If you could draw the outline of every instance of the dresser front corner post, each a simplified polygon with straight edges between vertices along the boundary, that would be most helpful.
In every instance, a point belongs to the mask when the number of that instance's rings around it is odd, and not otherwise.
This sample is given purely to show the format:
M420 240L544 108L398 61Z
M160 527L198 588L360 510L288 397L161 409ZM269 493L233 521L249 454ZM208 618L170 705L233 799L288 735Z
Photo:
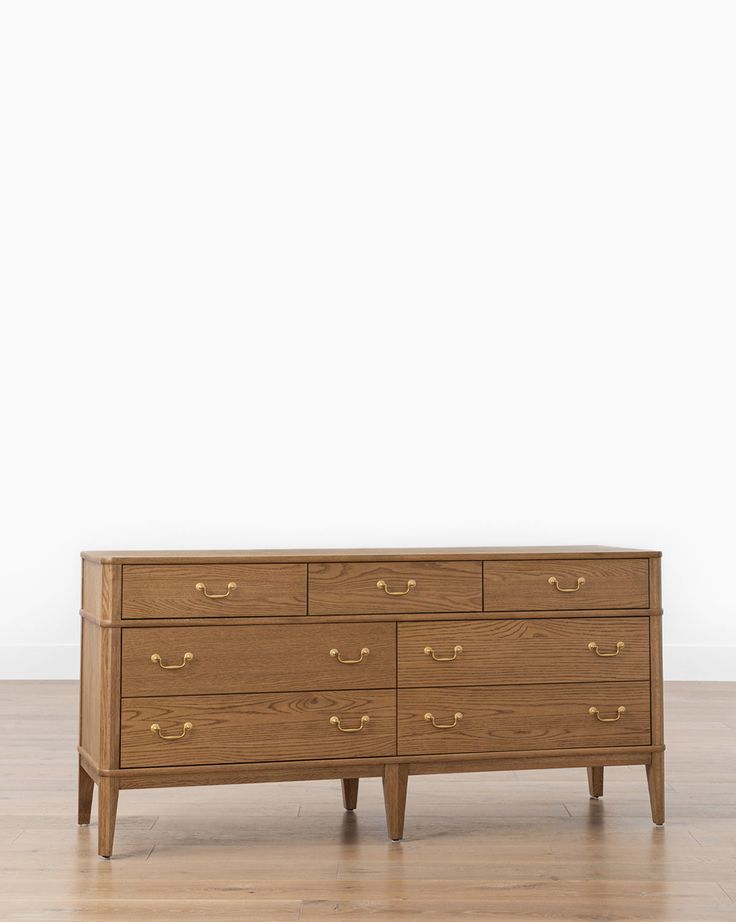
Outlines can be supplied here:
M116 777L104 776L99 778L98 829L98 853L101 858L109 859L112 854L117 812L119 789L119 781Z
M664 766L664 751L651 753L651 763L646 765L646 770L650 801L652 820L654 824L660 826L665 824L665 789Z

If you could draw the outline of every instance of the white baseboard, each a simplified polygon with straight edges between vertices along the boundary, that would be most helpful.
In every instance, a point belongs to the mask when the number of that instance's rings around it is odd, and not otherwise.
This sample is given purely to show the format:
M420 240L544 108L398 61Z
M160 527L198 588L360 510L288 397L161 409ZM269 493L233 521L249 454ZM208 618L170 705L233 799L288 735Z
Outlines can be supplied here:
M736 645L665 644L664 649L664 680L695 681L736 681Z
M0 645L0 680L34 680L79 679L79 669L80 649L79 644L63 644L11 645Z
M39 645L0 645L0 680L28 680L75 679L79 678L79 646L75 644L43 644ZM671 644L664 646L664 676L666 680L695 681L736 681L736 645L713 646L709 645Z

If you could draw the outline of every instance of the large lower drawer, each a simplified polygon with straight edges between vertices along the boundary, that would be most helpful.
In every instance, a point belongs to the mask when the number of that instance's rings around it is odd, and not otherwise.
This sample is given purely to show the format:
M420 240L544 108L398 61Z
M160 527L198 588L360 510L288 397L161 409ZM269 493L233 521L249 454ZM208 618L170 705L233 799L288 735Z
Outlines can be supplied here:
M121 710L121 768L140 767L215 764L242 762L389 756L396 754L395 692L382 690L332 692L316 691L297 693L209 696L189 696L123 699Z
M583 560L507 561L484 561L484 610L489 611L517 611L623 609L647 608L649 604L649 562L645 559L587 559Z
M435 754L618 747L651 744L649 683L643 682L600 683L513 686L401 689L398 695L398 755Z
M220 693L355 688L384 688L396 686L395 623L366 623L263 625L208 627L126 628L122 633L122 696L216 694Z
M309 615L438 612L453 612L480 611L482 607L482 565L480 561L425 561L417 562L363 563L329 563L309 565Z
M122 590L122 618L175 618L306 614L306 564L216 564L190 565L132 565L123 567Z
M640 616L615 618L552 618L474 621L441 621L398 624L399 685L407 687L591 681L610 680L649 680L649 618Z

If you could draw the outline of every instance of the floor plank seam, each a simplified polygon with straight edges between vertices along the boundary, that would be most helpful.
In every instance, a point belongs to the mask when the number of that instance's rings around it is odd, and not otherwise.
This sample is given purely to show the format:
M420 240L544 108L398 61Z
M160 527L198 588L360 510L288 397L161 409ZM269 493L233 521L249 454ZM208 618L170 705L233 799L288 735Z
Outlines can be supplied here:
M733 896L725 889L720 881L716 881L718 886L724 893L728 899L732 902L736 902L736 897Z

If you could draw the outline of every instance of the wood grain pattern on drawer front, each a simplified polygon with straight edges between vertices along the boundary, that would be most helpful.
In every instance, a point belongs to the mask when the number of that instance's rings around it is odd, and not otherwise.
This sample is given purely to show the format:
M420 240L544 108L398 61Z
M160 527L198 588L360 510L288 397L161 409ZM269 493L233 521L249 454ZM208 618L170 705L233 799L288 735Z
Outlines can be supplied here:
M306 564L227 564L223 565L139 566L123 566L122 618L173 618L274 615L306 615Z
M309 613L313 615L480 611L482 607L482 563L477 561L454 561L450 562L376 563L330 563L309 565Z
M562 618L404 623L398 625L399 685L406 687L561 682L577 682L591 680L649 680L649 617L614 618Z
M484 561L484 607L486 611L526 611L647 608L649 604L649 568L647 559L615 559L595 560L582 560L538 561Z
M495 752L650 745L650 686L647 682L590 683L481 687L454 687L399 690L398 711L399 755L438 754L473 752ZM590 714L590 708L598 708L598 715ZM425 717L431 715L437 726Z
M395 623L370 623L307 624L207 627L128 628L122 632L122 692L124 696L210 694L244 692L302 690L306 689L383 688L394 687L396 671Z
M171 766L242 762L386 756L396 754L395 692L383 690L255 694L251 695L193 696L123 699L121 713L121 767ZM332 719L338 718L342 731Z

